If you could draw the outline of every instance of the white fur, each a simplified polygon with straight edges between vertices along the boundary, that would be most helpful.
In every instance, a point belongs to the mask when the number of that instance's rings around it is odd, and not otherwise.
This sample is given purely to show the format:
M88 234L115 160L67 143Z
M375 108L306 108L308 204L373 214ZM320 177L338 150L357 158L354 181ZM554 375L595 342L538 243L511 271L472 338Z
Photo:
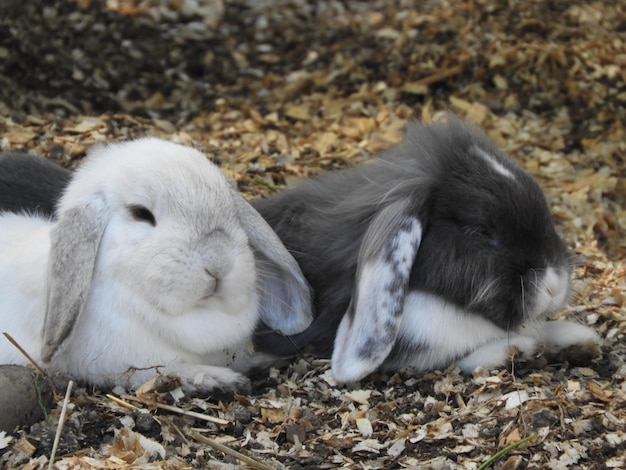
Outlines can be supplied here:
M520 333L536 338L545 348L548 353L556 353L572 346L577 346L598 345L601 339L597 332L590 327L570 321L562 320L548 322L532 323L525 325L520 329Z
M464 373L469 374L479 368L488 369L492 369L501 367L513 359L514 354L524 357L530 357L539 350L540 345L535 338L512 333L499 339L483 344L479 345L469 354L458 361L457 364Z
M566 321L556 321L534 320L522 326L516 331L505 331L479 315L467 312L433 295L417 292L413 292L407 296L400 328L401 337L409 338L414 344L420 346L419 353L412 356L412 362L404 364L421 371L445 367L456 361L463 372L470 373L478 367L490 369L504 365L512 356L514 350L524 357L530 357L543 347L548 352L554 353L574 345L588 345L599 344L600 338L594 330L586 326Z
M401 336L409 339L414 345L420 345L420 353L414 356L414 360L410 365L421 371L446 366L456 359L463 356L480 344L484 344L504 336L505 332L483 317L466 312L452 304L432 295L419 292L412 292L407 296L402 317Z
M535 281L540 288L536 290L534 301L531 309L530 318L545 315L550 315L554 313L566 303L570 290L570 280L567 271L549 267L542 274L538 272Z
M474 146L473 149L476 153L479 156L485 161L498 173L510 179L515 179L514 174L495 159L495 157L486 152L479 146Z
M1 213L0 218L0 287L0 331L10 333L17 342L27 351L36 356L41 348L41 328L45 306L41 302L45 297L46 274L45 261L49 247L49 221L39 217L27 217L10 213ZM25 357L1 335L0 337L0 363L19 364L25 363ZM28 314L39 307L41 316ZM5 230L8 225L12 230Z
M0 315L2 330L11 334L39 363L48 361L49 372L64 372L95 384L138 386L159 371L179 377L185 388L204 391L216 388L238 389L247 385L247 378L226 367L234 360L234 351L245 350L260 315L255 259L251 244L261 251L269 245L266 257L284 262L277 271L288 271L297 265L257 213L231 190L222 173L200 153L188 147L150 138L98 148L79 169L59 204L57 223L33 216L0 213ZM298 271L293 275L305 290L294 295L294 303L302 308L283 320L288 329L302 329L310 322L310 309L305 308L309 289ZM84 297L75 295L81 311L74 316L65 309L55 311L55 305L75 296L74 285L91 275ZM0 337L0 363L27 363L11 344ZM157 223L136 219L129 207L140 205L150 210ZM85 239L92 237L98 242L92 258L83 255ZM56 278L74 270L80 273L66 286ZM276 328L283 326L274 311L262 319Z
M469 354L463 358L457 363L463 372L470 373L479 367L489 369L500 367L512 359L514 353L519 357L528 358L540 351L544 351L549 354L554 354L573 346L583 348L596 347L600 344L601 338L592 328L569 321L560 320L558 321L544 321L532 322L522 326L519 331L504 334L502 338L479 345Z

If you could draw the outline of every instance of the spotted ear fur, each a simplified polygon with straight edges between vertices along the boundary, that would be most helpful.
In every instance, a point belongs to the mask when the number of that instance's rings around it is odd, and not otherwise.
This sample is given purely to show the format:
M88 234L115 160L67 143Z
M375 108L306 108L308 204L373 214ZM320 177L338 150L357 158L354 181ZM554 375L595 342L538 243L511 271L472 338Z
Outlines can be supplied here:
M350 305L339 326L332 356L332 368L335 378L341 382L350 382L358 380L375 371L383 362L390 352L397 338L412 266L421 240L422 228L418 219L408 212L408 204L405 200L391 204L378 213L367 229L359 252L356 277Z

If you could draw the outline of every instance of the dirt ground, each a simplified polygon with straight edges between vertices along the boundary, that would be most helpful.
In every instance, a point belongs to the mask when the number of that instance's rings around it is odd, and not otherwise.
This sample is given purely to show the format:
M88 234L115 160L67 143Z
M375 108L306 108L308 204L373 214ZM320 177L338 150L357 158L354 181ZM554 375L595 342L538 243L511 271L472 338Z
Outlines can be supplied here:
M376 374L352 387L335 386L326 360L305 357L286 368L255 376L251 395L180 396L175 390L145 390L131 395L79 387L73 392L55 463L57 469L307 468L598 469L626 467L626 260L626 3L621 1L535 0L427 0L419 3L402 0L107 0L10 0L0 4L0 149L28 149L69 167L77 166L90 144L151 134L196 146L216 162L248 198L265 197L303 178L354 165L398 141L407 119L431 120L449 110L481 126L505 151L529 170L544 187L559 230L577 257L572 303L561 315L595 327L603 338L601 356L581 363L568 356L464 376L455 368L417 375L408 370L392 374ZM65 390L60 389L46 420L0 435L0 468L47 468ZM487 460L506 450L493 464Z

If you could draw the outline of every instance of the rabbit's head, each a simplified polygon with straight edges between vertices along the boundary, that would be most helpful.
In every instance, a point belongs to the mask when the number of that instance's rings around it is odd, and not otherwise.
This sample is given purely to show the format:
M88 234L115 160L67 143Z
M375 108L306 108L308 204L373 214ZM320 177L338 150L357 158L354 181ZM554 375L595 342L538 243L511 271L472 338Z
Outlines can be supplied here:
M258 303L259 318L273 327L290 333L304 329L311 320L309 289L296 263L258 213L230 187L220 170L194 149L155 138L145 139L95 148L78 170L58 205L57 222L53 230L49 266L48 306L44 328L43 360L48 361L71 331L85 304L95 273L107 285L115 286L115 292L125 292L146 305L145 311L168 316L187 315L198 309L208 309L234 316ZM208 335L211 329L220 325L205 325ZM252 330L254 324L241 327Z
M423 156L418 162L427 180L412 202L413 207L419 206L417 217L424 229L411 274L410 289L432 293L470 312L477 312L501 328L511 329L532 318L553 313L564 304L570 291L570 256L563 242L556 232L547 203L539 186L521 167L502 154L495 145L481 134L453 121L449 124L409 130L405 150ZM453 138L447 140L443 132L444 128Z

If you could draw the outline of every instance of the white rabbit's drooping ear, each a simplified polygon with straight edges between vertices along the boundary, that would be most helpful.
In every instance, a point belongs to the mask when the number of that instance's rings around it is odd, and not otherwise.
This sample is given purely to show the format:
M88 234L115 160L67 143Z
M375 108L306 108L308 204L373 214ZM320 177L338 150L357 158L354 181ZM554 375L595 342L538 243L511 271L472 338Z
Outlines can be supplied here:
M335 377L339 382L350 382L358 380L373 372L381 365L392 349L397 337L412 267L421 240L422 228L418 219L407 211L409 205L405 199L391 204L379 212L369 225L363 239L358 257L357 271L350 305L339 326L332 356L332 370Z
M45 316L43 334L42 361L46 362L50 361L63 342L70 334L85 304L92 280L98 249L107 219L105 201L99 196L95 196L85 203L73 207L60 213L58 222L51 232L51 248L48 266L47 306Z
M260 318L266 325L287 335L301 332L311 323L313 316L311 309L311 290L297 263L268 224L253 207L238 194L233 191L233 196L240 222L255 252L258 265L257 278L260 301Z

